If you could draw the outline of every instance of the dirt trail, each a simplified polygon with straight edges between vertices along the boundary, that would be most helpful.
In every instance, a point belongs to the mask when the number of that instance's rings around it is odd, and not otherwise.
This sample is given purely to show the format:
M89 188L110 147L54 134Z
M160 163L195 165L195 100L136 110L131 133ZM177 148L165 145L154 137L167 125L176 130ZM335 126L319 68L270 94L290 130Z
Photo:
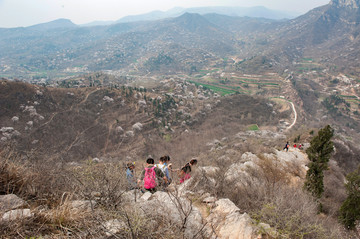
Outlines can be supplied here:
M108 124L108 131L104 147L103 152L103 154L105 154L108 147L110 135L114 125L116 125L117 121L116 120Z
M90 94L91 94L99 90L100 89L96 89L92 91L87 93L84 99L85 100L83 100L77 104L71 105L70 109L68 110L63 111L59 112L54 112L51 116L48 121L41 125L40 127L43 127L49 124L50 123L51 123L55 116L61 113L68 112L68 111L72 111L74 107L77 107L79 110L79 106L87 101L88 98Z
M286 130L290 130L296 123L297 119L297 114L294 104L292 102L288 102L291 104L293 112L294 112L294 120L292 124L288 127L287 126Z
M85 103L90 95L95 92L99 90L100 89L96 89L92 91L87 93L85 97L82 101L75 105L72 105L70 108L70 110L73 110L74 106L78 106L76 107L79 108L79 106Z
M89 127L83 130L82 132L78 133L75 139L68 147L65 151L66 152L70 151L74 145L78 142L81 136L87 131L97 126L99 118L97 118L92 126Z

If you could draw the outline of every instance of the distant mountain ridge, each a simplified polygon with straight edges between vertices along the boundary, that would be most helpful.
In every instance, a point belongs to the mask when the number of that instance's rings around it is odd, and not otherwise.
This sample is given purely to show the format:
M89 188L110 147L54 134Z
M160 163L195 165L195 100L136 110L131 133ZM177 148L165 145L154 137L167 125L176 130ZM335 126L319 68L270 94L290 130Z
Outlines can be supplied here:
M291 19L301 14L298 13L281 11L269 9L265 7L261 6L251 7L223 7L220 6L216 7L205 7L183 8L178 7L171 9L167 11L154 11L147 13L143 14L126 16L118 20L114 21L97 21L81 25L84 26L107 25L112 24L129 22L146 21L150 21L181 16L182 15L187 12L190 13L197 13L203 15L212 13L230 16L245 17L251 17L272 19L276 20L285 19Z
M286 24L282 25L277 38L276 36L272 42L276 49L271 53L278 56L282 54L288 56L287 61L306 56L315 59L322 59L327 62L331 62L332 64L345 66L355 72L359 70L357 66L358 59L360 56L360 51L359 47L360 41L360 0L333 0L327 5L316 8L297 18L289 21Z
M78 27L78 26L68 19L59 19L45 23L38 24L28 27L27 28L31 30L39 30L44 31L52 29L65 28L73 28Z
M190 72L190 69L198 69L218 64L229 58L245 59L247 63L242 65L249 69L248 64L252 59L256 62L251 69L256 70L260 64L265 64L275 71L282 71L291 66L293 62L304 57L308 57L343 66L356 68L357 63L360 56L360 29L359 25L360 19L359 0L333 0L330 4L313 9L306 14L291 20L273 20L262 18L238 17L215 14L185 13L179 16L153 21L141 21L121 23L104 26L81 27L63 19L45 24L41 24L26 28L6 29L0 29L0 61L4 67L0 69L0 73L5 74L13 73L42 72L52 70L61 72L75 70L79 72L106 70L117 70L130 71L135 69L141 74L147 74L154 71L158 72Z

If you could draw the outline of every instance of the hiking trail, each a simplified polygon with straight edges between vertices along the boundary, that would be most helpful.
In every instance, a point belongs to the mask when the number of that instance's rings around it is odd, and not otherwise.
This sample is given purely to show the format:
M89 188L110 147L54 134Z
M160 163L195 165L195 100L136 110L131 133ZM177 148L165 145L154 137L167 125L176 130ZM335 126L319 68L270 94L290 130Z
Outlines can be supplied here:
M294 112L294 120L292 124L288 127L287 126L286 130L290 130L296 123L297 119L297 114L294 104L292 102L288 102L291 104L293 112Z

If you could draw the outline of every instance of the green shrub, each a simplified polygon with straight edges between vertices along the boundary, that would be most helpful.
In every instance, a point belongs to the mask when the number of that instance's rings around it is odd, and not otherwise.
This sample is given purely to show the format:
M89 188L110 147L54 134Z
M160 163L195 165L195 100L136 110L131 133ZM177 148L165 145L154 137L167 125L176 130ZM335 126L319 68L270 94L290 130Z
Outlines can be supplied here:
M309 166L308 164L309 169L306 175L306 180L304 186L304 188L313 194L316 198L321 198L322 194L324 191L323 177L324 177L323 171L328 169L328 163L332 153L334 150L333 143L331 140L334 134L334 131L329 124L323 128L319 130L318 135L313 138L310 143L310 147L306 151L310 161Z
M340 214L339 218L342 223L348 228L350 229L354 229L355 227L355 222L360 219L360 166L357 170L352 173L348 174L346 178L347 180L346 186L346 190L348 195L347 199L344 201L340 209Z

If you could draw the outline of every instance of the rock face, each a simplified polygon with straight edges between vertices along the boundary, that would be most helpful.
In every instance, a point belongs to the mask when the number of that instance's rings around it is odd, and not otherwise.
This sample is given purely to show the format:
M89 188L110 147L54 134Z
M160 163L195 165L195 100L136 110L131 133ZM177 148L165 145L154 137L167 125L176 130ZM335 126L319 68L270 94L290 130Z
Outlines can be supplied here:
M177 197L169 193L163 192L158 191L152 195L151 199L147 201L140 202L140 207L147 213L161 217L167 218L171 223L180 227L184 224L185 228L184 235L185 233L186 238L191 238L200 232L203 225L200 211L192 205L190 201L185 198L181 197Z
M26 206L27 204L25 201L18 197L14 194L9 194L7 195L0 195L0 212L6 212L11 210L20 208Z
M359 8L360 4L360 1L358 0L333 0L329 3L332 5L334 5L340 7L357 8Z
M237 206L228 199L220 199L218 200L214 197L209 197L208 192L199 197L202 198L198 203L194 203L189 199L183 195L195 194L184 189L180 190L178 189L171 193L159 191L153 194L147 192L140 197L135 203L134 197L128 198L127 202L133 208L139 208L143 216L150 215L155 218L162 218L177 228L183 228L185 238L193 238L196 234L198 237L211 238L246 239L261 238L259 232L263 228L271 228L266 224L257 226L247 213L242 214ZM115 219L106 222L106 228L109 236L122 230L126 227L125 223ZM209 211L209 207L213 208Z
M232 202L228 199L221 199L215 202L216 206L215 208L211 210L211 214L206 218L207 226L206 230L208 238L215 238L238 239L246 239L259 238L258 229L254 225L250 217L246 213L242 214L240 213L240 209Z
M306 164L308 163L308 159L306 155L302 152L297 149L293 149L289 152L281 151L276 151L271 154L264 154L264 157L276 164L278 169L284 172L284 173L290 180L294 184L299 183L305 178L307 169ZM261 169L262 160L255 155L247 152L242 155L239 162L230 166L225 175L225 180L232 182L238 182L233 186L240 186L246 184L250 177L253 181L257 179L250 176L251 171L260 171Z

